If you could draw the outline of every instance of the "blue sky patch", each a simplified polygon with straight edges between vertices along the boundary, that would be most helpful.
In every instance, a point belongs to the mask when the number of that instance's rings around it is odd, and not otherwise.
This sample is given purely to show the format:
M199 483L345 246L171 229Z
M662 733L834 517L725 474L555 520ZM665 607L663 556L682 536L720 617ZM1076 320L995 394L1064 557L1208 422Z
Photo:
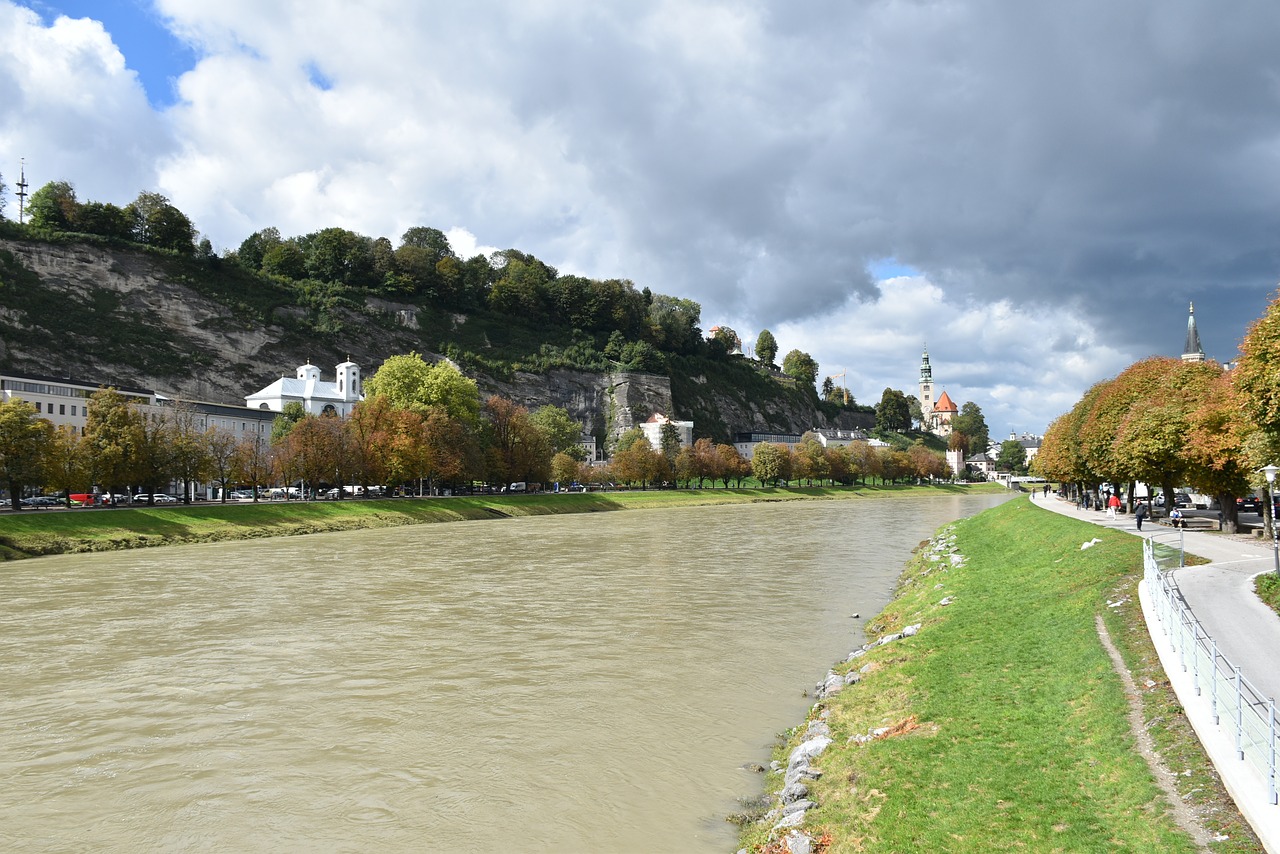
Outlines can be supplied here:
M177 101L176 78L193 67L198 57L191 47L173 36L152 4L143 0L22 0L22 4L38 13L48 25L61 15L74 19L87 18L100 21L124 57L126 66L137 73L151 105L157 109L170 106Z
M871 261L866 265L868 271L877 282L892 278L906 276L917 276L921 275L920 271L912 267L899 263L895 257L887 257Z

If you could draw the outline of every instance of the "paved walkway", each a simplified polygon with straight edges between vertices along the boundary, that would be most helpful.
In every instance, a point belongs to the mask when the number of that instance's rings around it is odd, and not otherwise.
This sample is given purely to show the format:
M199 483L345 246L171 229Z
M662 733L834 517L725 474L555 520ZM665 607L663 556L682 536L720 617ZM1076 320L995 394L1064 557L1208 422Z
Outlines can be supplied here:
M1240 667L1243 674L1268 697L1280 696L1280 616L1261 603L1253 591L1253 578L1261 572L1273 571L1276 557L1270 545L1215 533L1188 530L1181 532L1185 551L1212 561L1208 564L1167 572L1190 609L1209 635L1217 641L1218 651ZM1280 807L1265 803L1266 784L1238 756L1225 731L1214 723L1208 699L1197 695L1192 677L1181 666L1166 634L1156 629L1151 635L1164 667L1195 730L1237 804L1269 852L1280 854ZM1132 515L1121 514L1112 520L1103 512L1077 509L1074 504L1052 495L1034 494L1034 505L1106 527L1156 539L1161 544L1177 543L1178 530L1147 523L1140 533ZM1146 584L1139 585L1148 626L1154 625Z
M1209 560L1211 564L1173 571L1170 575L1190 608L1210 635L1217 640L1220 651L1241 667L1243 673L1269 697L1280 697L1280 616L1260 602L1253 591L1253 576L1274 569L1274 555L1268 542L1237 539L1214 532L1187 530L1182 533L1185 551ZM1115 520L1100 511L1076 509L1073 502L1036 494L1032 498L1036 505L1109 528L1128 532L1138 536L1154 536L1160 543L1175 543L1179 532L1171 528L1146 522L1139 534L1133 515L1119 514Z

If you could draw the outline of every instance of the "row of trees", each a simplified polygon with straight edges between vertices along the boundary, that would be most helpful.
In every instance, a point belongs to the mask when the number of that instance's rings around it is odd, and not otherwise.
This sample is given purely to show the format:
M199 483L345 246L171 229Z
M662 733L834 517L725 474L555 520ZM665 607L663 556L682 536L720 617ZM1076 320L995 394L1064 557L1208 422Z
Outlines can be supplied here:
M414 353L390 358L366 383L367 396L347 418L313 416L294 402L275 420L270 436L235 437L232 433L200 428L198 414L180 405L144 411L135 400L108 388L89 397L83 434L68 425L56 429L17 397L0 404L0 478L8 488L15 510L25 489L36 486L69 494L98 486L108 493L151 492L180 481L186 502L197 483L214 482L226 488L300 482L313 487L423 483L446 486L482 480L492 483L527 481L655 483L739 483L751 475L763 483L887 481L947 476L942 457L918 444L905 452L875 449L864 443L826 449L811 432L794 449L762 442L749 464L733 446L700 439L692 447L682 446L673 425L665 424L656 449L637 427L622 437L609 466L586 466L579 425L563 410L549 405L532 411L496 395L482 404L475 384L446 362L428 365Z
M52 231L84 233L142 244L189 255L196 253L196 231L190 219L164 196L154 192L143 192L133 201L123 207L107 202L79 202L73 185L63 180L48 183L31 194L26 210L31 226ZM202 252L211 255L212 249L206 239L201 241Z
M1031 466L1038 474L1091 489L1104 482L1119 485L1139 481L1161 487L1168 507L1172 505L1174 488L1185 485L1217 498L1224 512L1224 525L1233 532L1237 527L1235 498L1265 486L1261 468L1280 460L1280 387L1275 370L1280 361L1280 298L1250 328L1242 343L1239 360L1230 371L1213 362L1198 363L1155 357L1135 363L1114 378L1099 382L1089 389L1072 410L1053 421Z

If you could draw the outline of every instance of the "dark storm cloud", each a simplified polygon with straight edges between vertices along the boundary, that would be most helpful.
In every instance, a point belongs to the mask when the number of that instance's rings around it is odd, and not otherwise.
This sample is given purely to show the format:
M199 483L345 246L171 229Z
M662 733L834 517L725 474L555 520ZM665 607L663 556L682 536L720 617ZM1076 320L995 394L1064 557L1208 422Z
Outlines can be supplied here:
M1070 2L737 2L458 4L448 8L382 0L352 11L333 3L160 0L158 7L203 59L180 82L182 102L164 114L183 152L162 164L162 187L223 247L270 223L294 234L333 224L395 237L411 224L466 228L484 245L516 246L566 271L620 278L702 303L705 325L730 319L744 333L783 327L825 363L861 366L867 388L910 387L921 340L993 406L1028 407L1064 401L1096 379L1150 353L1178 354L1191 300L1210 356L1230 358L1247 323L1262 312L1280 274L1280 53L1273 48L1280 8L1267 3ZM918 273L933 286L889 287L866 272L886 259ZM1046 385L1036 404L1001 388L1015 381ZM328 85L317 90L307 75L319 67Z

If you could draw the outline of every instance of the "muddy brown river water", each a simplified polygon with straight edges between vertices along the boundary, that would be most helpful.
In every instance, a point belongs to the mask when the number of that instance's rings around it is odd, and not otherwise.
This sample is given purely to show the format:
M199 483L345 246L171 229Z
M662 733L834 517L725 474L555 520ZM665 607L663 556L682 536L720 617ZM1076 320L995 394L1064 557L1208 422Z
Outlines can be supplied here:
M999 503L1002 495L692 508L453 524L31 560L0 566L0 851L323 851L732 852L737 833L722 818L760 790L761 779L740 766L767 762L775 734L802 721L813 683L862 640L861 625L884 605L912 548L941 524Z

